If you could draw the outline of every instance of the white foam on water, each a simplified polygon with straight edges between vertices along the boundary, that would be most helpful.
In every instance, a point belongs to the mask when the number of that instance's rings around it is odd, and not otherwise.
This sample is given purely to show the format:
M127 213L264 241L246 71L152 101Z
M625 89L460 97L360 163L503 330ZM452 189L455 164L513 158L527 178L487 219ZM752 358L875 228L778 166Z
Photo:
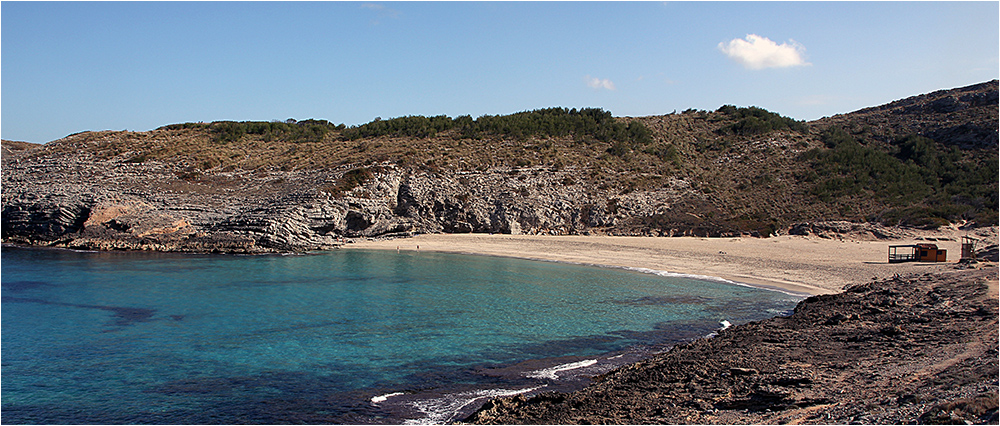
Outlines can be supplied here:
M412 406L427 416L423 418L405 420L403 424L443 424L449 422L466 407L480 400L511 396L533 391L546 386L545 385L536 387L520 389L487 389L449 394L442 397L411 402Z
M599 362L595 359L585 360L577 362L559 365L544 369L533 371L526 374L527 377L534 378L558 379L558 373L564 371L582 368L591 366Z
M387 394L373 397L371 399L372 404L378 404L382 402L384 402L389 398L396 396L404 395L404 393L402 392L395 392Z
M703 275L678 273L653 269L636 267L621 267L621 269L667 277L685 278L689 278L707 281L711 281L751 288L778 292L787 295L800 297L805 294L792 292L777 288L755 285L734 281L719 277Z
M63 250L79 253L100 253L100 251L94 250L76 249L68 248Z
M721 327L714 331L706 336L708 338L712 338L718 335L718 332L730 328L733 324L727 320L723 320L719 322L720 326Z

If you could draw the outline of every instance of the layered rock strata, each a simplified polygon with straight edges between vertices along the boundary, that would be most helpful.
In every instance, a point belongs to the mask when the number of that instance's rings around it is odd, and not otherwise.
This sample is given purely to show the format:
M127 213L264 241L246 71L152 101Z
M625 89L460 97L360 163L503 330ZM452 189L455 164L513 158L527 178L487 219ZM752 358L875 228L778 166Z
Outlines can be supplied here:
M5 153L3 164L3 208L2 233L4 242L86 249L115 249L246 253L329 249L350 238L384 237L446 232L561 234L588 233L595 229L612 230L628 219L663 214L676 204L703 198L682 179L672 180L668 187L622 194L615 188L600 190L589 187L574 169L552 170L544 167L495 169L479 172L420 172L386 163L372 168L374 177L340 195L328 190L353 167L299 171L265 170L191 173L186 165L149 161L134 163L125 155L110 159L97 159L81 150L59 149L60 141L22 153ZM694 228L672 230L671 234L708 232Z

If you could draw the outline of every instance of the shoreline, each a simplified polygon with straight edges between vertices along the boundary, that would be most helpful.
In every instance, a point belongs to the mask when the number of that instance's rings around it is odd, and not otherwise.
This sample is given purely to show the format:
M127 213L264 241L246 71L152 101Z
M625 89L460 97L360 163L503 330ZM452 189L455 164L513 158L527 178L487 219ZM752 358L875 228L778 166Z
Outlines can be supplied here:
M840 294L803 300L792 315L725 328L709 339L699 339L610 372L583 389L568 393L550 392L493 399L461 422L468 424L952 424L997 424L997 298L992 286L998 281L996 264L982 268L960 269L856 284Z
M812 236L784 236L765 238L742 237L724 238L672 237L560 236L544 236L493 234L423 234L407 238L380 240L362 240L344 245L344 249L364 249L414 251L419 250L446 253L494 256L624 269L648 273L675 274L725 280L740 284L803 295L838 294L845 286L912 273L937 272L954 267L961 252L958 231L929 231L926 239L891 241L865 241L823 238ZM905 244L932 241L940 247L948 250L948 262L887 263L887 249L890 244Z

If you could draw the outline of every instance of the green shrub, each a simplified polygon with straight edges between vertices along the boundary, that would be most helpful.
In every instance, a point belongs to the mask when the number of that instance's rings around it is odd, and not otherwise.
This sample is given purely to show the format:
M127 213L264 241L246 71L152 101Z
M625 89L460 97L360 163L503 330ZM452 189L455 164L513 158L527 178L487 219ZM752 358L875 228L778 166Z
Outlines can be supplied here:
M383 170L379 167L362 167L347 171L333 184L323 188L324 191L336 197L342 197L355 188L364 184L374 178L374 174Z
M676 167L680 167L682 163L682 159L676 147L672 144L659 144L657 145L653 145L646 147L643 151L656 157L663 161L671 164Z
M799 121L770 112L762 108L753 106L745 108L738 108L732 105L724 105L717 110L725 114L731 119L737 120L736 123L723 127L718 132L722 134L733 134L743 136L763 134L778 130L789 129L801 133L807 133L808 127L804 121Z

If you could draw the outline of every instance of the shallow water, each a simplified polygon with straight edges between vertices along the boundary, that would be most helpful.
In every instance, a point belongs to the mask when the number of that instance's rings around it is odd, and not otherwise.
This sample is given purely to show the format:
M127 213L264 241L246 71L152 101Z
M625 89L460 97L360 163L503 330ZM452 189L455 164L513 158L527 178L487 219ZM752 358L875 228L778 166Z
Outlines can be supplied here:
M782 314L802 297L725 283L633 271L511 259L431 253L346 250L303 256L242 256L80 252L3 247L2 253L2 421L6 423L80 423L235 424L448 422L468 413L490 396L583 386L587 378L681 341L707 335L726 321L737 324Z

